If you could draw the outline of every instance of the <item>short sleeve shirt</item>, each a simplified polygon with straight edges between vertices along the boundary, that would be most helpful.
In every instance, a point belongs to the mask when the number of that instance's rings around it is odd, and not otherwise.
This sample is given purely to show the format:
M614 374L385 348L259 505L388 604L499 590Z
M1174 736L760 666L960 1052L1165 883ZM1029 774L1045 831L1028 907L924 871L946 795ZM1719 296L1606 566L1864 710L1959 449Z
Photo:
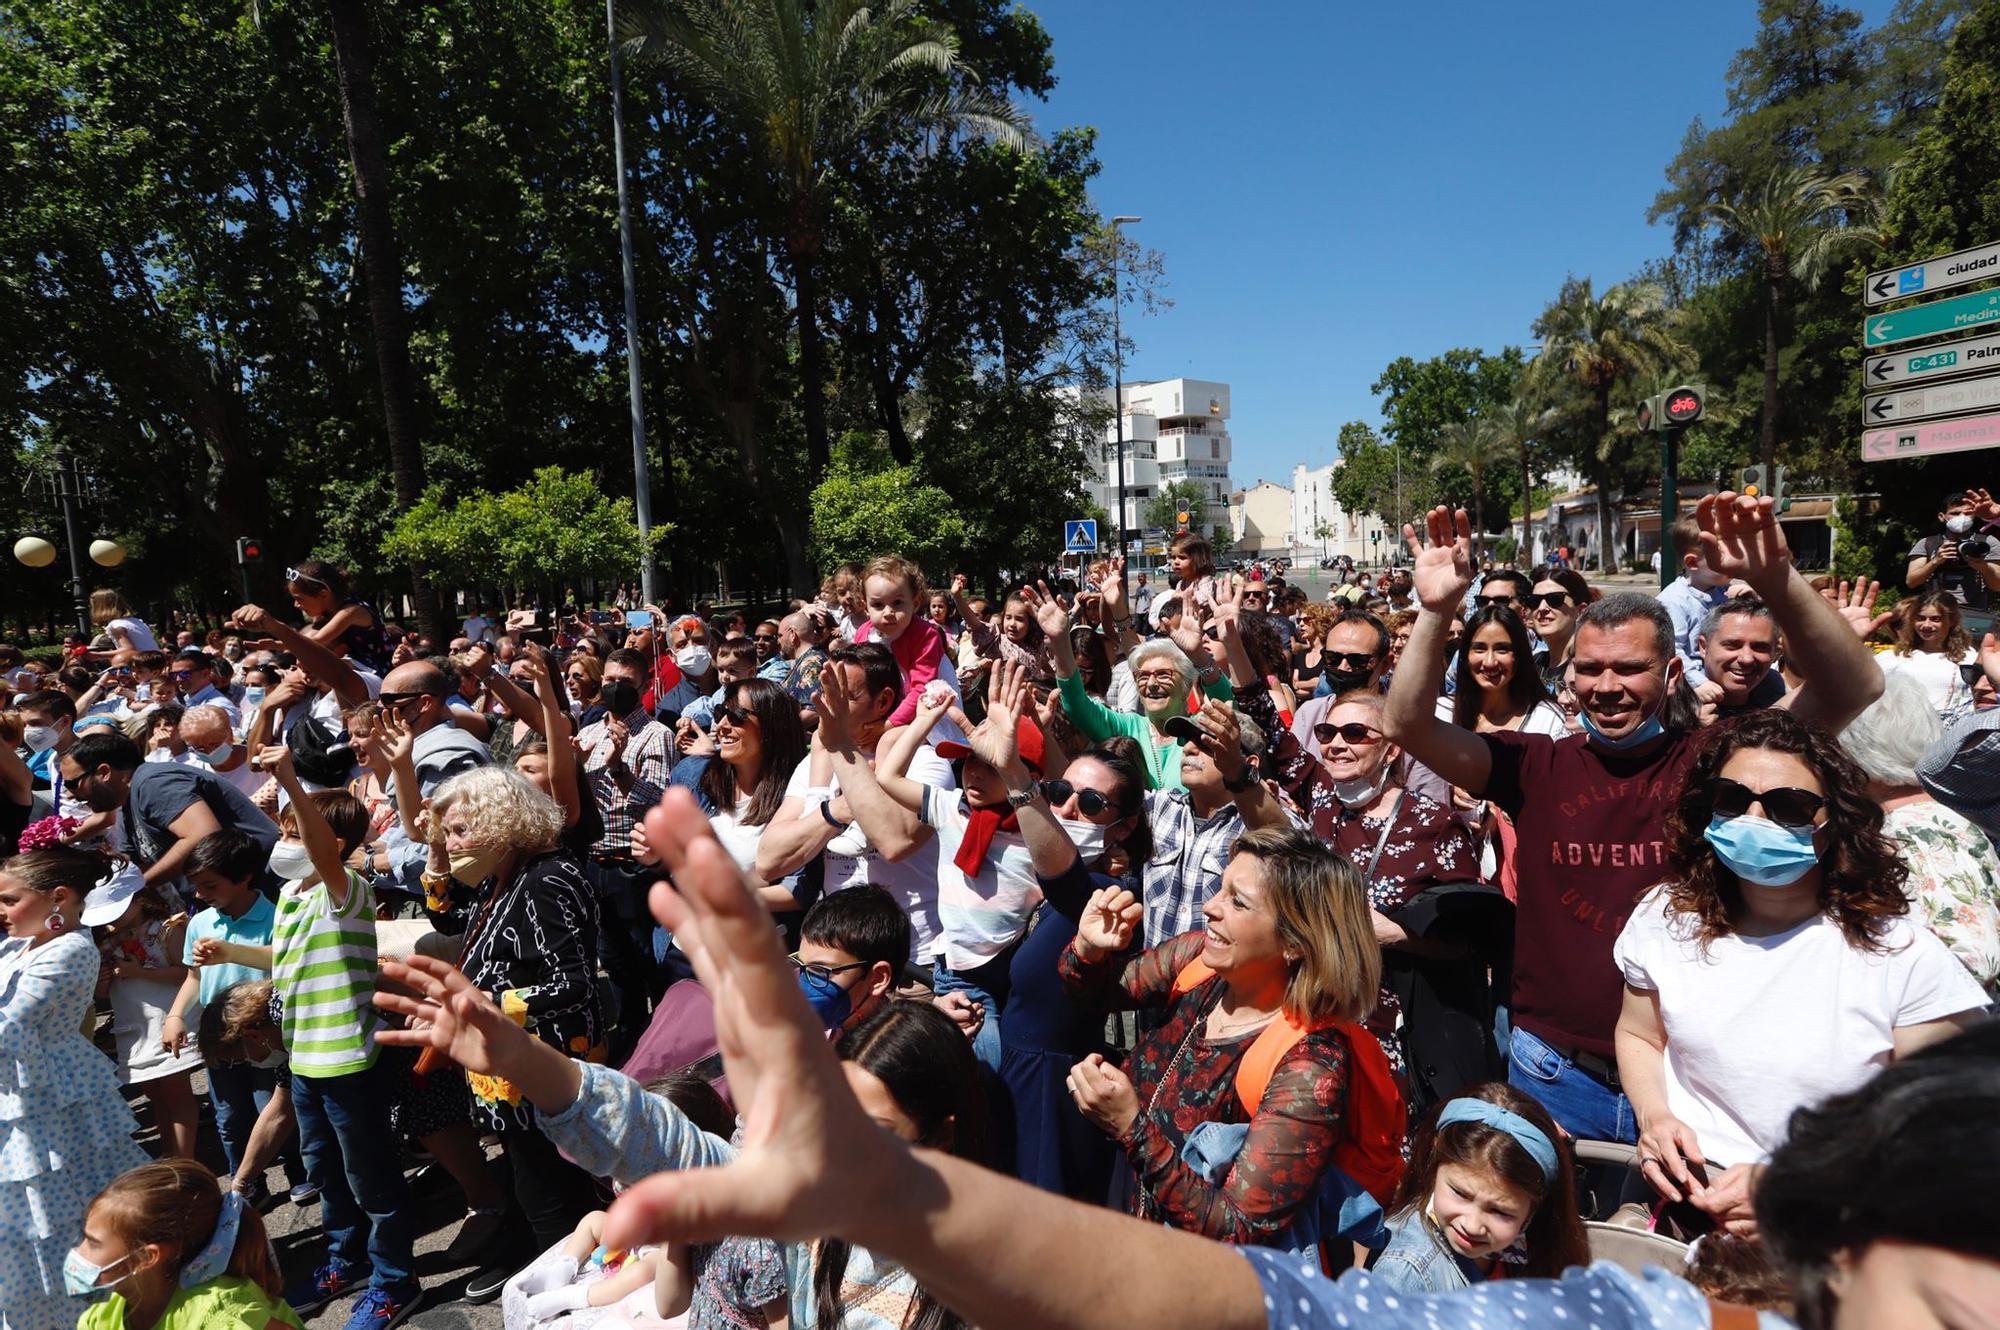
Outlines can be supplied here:
M240 789L200 765L173 763L144 763L134 771L123 823L126 845L144 866L149 866L176 844L169 826L197 801L205 802L222 828L241 830L259 842L267 855L278 839L278 828Z
M968 830L970 817L957 790L925 788L921 817L937 834L938 918L943 931L948 964L955 970L972 969L999 956L1025 933L1029 916L1043 896L1026 843L1018 831L995 830L977 874L969 876L953 862Z
M310 1078L350 1074L372 1067L378 1049L372 1037L376 1022L372 1000L377 964L377 943L371 890L351 869L345 905L336 906L325 884L288 882L278 897L273 936L273 991L284 1000L282 1030L293 1074Z
M251 905L241 917L231 917L218 908L204 909L192 917L186 927L182 963L194 966L196 942L206 939L260 946L272 944L277 907L261 893L253 893ZM196 971L199 981L199 1002L204 1008L234 984L264 978L263 971L236 964L217 964L198 967Z

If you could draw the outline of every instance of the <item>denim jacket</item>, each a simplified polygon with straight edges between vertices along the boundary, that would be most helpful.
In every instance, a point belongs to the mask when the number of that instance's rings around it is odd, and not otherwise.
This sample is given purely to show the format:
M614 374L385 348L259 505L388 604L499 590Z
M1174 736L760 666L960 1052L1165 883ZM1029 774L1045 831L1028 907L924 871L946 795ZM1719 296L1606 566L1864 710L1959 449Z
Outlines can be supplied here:
M1388 1220L1389 1240L1370 1273L1397 1291L1412 1294L1447 1292L1482 1282L1482 1274L1475 1265L1451 1252L1433 1224L1427 1222L1420 1207Z

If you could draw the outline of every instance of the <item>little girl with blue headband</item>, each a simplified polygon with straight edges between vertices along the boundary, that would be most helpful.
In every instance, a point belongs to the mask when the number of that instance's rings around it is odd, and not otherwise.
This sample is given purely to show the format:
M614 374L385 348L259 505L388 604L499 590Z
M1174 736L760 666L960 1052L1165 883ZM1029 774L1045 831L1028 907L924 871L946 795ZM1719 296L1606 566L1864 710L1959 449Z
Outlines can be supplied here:
M1535 1100L1501 1082L1473 1086L1432 1109L1413 1139L1410 1163L1389 1210L1390 1239L1372 1269L1376 1277L1405 1293L1443 1292L1492 1279L1515 1277L1555 1278L1566 1268L1589 1264L1588 1240L1576 1207L1572 1160L1551 1117Z
M302 1322L282 1298L282 1277L259 1213L233 1191L223 1191L213 1174L196 1161L176 1158L141 1165L118 1176L89 1203L79 1243L63 1263L65 1291L79 1299L92 1299L76 1323L80 1330L302 1330Z

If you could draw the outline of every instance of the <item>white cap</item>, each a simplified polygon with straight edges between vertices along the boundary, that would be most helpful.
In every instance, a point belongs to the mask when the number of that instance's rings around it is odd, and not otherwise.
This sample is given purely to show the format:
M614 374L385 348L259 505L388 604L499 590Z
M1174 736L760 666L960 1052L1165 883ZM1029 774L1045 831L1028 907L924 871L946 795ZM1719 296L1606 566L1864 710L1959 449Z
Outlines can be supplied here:
M131 901L145 886L144 873L135 865L127 861L97 883L87 896L80 913L80 921L84 927L96 927L113 923L125 913Z

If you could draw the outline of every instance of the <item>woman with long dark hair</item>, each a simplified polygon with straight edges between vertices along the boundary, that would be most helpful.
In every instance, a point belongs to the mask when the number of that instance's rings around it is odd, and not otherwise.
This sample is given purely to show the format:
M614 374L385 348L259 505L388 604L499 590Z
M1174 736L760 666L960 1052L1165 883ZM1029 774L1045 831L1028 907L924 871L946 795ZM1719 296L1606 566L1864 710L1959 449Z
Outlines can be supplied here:
M1910 920L1903 863L1882 832L1884 810L1869 796L1867 779L1827 733L1787 711L1763 709L1714 730L1698 752L1667 824L1668 881L1639 902L1613 949L1626 984L1615 1040L1620 1078L1637 1120L1639 1162L1648 1181L1669 1201L1693 1203L1683 1224L1752 1228L1751 1173L1780 1144L1793 1110L1861 1085L1873 1071L1953 1032L1988 1005L1986 995L1940 941Z
M691 754L675 766L670 783L691 789L709 815L715 833L743 871L754 876L759 839L784 800L787 783L806 756L808 741L797 704L774 682L755 678L734 684L723 703L713 709L714 727L706 742L710 751ZM780 912L803 908L782 886L764 892L767 907ZM635 849L644 863L653 861L639 843L644 833L635 829Z
M1958 602L1949 593L1931 592L1904 599L1896 607L1894 647L1878 657L1885 673L1907 673L1918 679L1942 721L1952 721L1972 708L1972 685L1962 667L1975 664L1977 657Z
M1564 737L1570 730L1560 710L1550 700L1535 665L1528 628L1521 616L1504 604L1483 605L1466 618L1455 674L1455 692L1439 701L1438 714L1463 728L1482 733L1509 731Z
M1542 682L1551 695L1557 694L1562 686L1573 647L1578 620L1584 608L1597 597L1582 574L1571 569L1543 564L1530 574L1531 592L1522 599L1524 615L1547 651L1542 666Z

